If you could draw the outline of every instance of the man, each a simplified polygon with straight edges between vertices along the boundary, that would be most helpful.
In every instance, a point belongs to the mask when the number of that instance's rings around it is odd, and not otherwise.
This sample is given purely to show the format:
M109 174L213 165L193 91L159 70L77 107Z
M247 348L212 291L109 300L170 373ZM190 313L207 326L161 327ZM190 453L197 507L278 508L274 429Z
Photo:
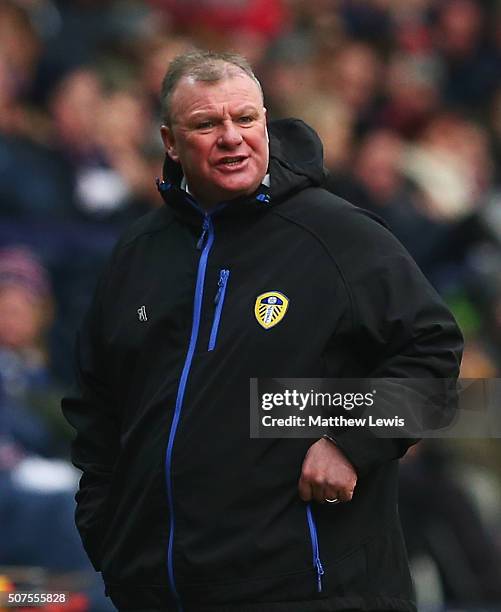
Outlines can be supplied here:
M462 338L451 316L401 246L386 229L358 209L323 190L322 150L317 135L299 120L271 122L268 135L261 88L246 61L238 56L196 52L176 58L169 67L162 91L164 122L161 131L167 154L161 190L166 206L140 219L120 241L100 284L79 339L78 364L82 396L64 401L64 413L78 432L73 449L73 462L83 470L76 519L87 553L104 577L108 594L120 609L201 612L309 612L337 610L415 610L397 511L397 461L411 441L370 438L360 431L325 431L330 439L249 439L249 377L456 377ZM281 319L264 322L258 310L265 294L282 301Z

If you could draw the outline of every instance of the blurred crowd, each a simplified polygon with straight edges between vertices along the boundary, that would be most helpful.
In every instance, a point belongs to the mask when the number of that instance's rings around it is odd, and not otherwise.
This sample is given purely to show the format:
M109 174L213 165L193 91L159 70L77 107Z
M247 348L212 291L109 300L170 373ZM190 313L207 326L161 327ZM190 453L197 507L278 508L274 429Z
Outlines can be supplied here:
M72 354L75 332L91 296L99 272L123 226L162 203L154 182L161 174L164 155L158 129L160 123L158 93L169 59L193 47L238 51L249 58L264 89L269 119L297 115L315 128L324 143L327 189L383 217L454 311L467 340L462 375L467 378L499 377L501 366L501 4L494 0L85 0L0 0L0 521L28 504L22 495L52 496L57 483L57 507L69 506L76 475L65 472L70 433L60 419L59 398L72 382ZM448 604L463 609L500 609L501 493L498 440L434 447L412 453L404 465L402 512L408 529L425 532L426 537L408 539L424 610L439 610ZM59 567L17 543L0 550L0 565L36 564L62 571L87 569L71 533ZM447 507L440 509L439 481L465 511L447 533ZM33 476L49 468L55 470L45 486L33 486ZM435 506L416 510L431 489ZM451 555L463 565L454 573L448 560ZM471 527L478 536L463 541L464 530ZM103 602L94 604L96 612L107 609Z

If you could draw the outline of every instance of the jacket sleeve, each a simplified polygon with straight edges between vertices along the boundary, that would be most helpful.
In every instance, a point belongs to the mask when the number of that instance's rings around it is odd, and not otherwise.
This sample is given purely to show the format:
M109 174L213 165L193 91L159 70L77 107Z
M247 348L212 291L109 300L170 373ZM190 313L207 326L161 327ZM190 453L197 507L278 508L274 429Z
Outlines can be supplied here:
M463 342L461 333L452 315L405 249L387 229L358 209L350 207L343 219L345 242L338 251L338 261L351 302L352 314L352 329L357 357L363 364L362 371L366 378L428 379L431 387L439 388L444 379L452 381L453 387L458 376ZM331 430L328 435L346 455L361 474L386 461L400 457L418 439L406 438L381 438L372 433L370 428L349 428L341 430Z
M77 494L76 524L81 536L84 547L95 569L100 570L100 550L106 526L105 521L106 510L114 466L119 452L119 426L114 407L113 399L106 378L106 360L100 339L101 316L101 302L103 294L104 276L98 285L94 299L77 336L76 351L76 364L78 387L78 393L62 399L62 409L66 418L76 431L76 436L72 445L72 463L84 472L81 477Z

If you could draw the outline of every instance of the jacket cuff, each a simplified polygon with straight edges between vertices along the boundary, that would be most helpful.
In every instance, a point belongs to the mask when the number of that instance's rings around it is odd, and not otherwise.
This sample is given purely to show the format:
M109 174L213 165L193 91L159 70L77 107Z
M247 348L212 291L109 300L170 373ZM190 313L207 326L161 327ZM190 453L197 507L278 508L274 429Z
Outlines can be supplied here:
M332 431L322 436L337 446L345 455L347 459L351 462L359 476L363 475L378 467L385 462L398 459L404 455L408 447L416 443L419 439L409 438L396 439L375 437L362 431L360 432L346 431L336 432Z

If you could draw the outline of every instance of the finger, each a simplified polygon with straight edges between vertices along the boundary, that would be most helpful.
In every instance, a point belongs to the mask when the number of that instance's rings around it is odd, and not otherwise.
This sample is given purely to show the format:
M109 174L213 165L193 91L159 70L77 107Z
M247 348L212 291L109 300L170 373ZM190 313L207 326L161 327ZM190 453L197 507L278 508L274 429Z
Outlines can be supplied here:
M338 494L337 495L338 499L342 502L347 502L351 501L354 492L353 489L352 489L344 488L346 489L342 489L338 490Z
M312 491L310 483L302 477L300 477L298 485L298 489L300 497L303 501L308 502L312 499Z
M335 498L326 498L325 501L327 504L336 505L342 502L341 501L338 497Z
M326 487L324 490L325 497L324 500L325 502L333 504L338 503L341 501L339 494L331 487Z
M314 499L319 503L325 503L326 495L325 490L326 492L326 486L322 483L313 483L312 486L312 494Z

